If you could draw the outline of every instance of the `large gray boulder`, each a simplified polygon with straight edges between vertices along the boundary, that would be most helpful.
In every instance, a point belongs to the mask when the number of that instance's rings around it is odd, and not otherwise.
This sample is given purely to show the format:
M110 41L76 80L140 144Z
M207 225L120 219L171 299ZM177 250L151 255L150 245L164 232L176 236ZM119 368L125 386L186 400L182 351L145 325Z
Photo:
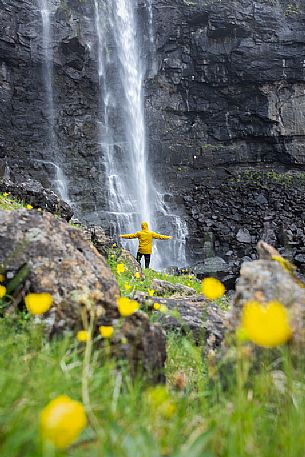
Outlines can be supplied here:
M247 262L242 265L240 273L240 277L236 287L236 293L232 310L232 314L229 321L230 330L234 330L239 326L243 306L248 302L254 300L263 304L272 301L279 301L288 309L293 333L293 342L305 342L304 324L305 310L305 292L304 285L297 275L295 267L282 257L273 247L262 241L258 242L258 252L261 259L251 262Z
M54 305L48 315L47 323L50 333L56 333L64 330L78 328L81 324L81 305L87 300L94 300L97 306L102 306L108 317L117 317L116 300L120 293L117 283L103 257L98 254L95 248L86 241L81 231L58 219L49 213L40 213L35 211L20 210L8 212L4 211L0 212L1 223L0 228L0 259L5 271L17 271L24 263L30 266L29 289L34 292L48 292L53 296Z
M69 330L75 332L83 328L83 322L93 309L95 320L95 332L102 325L118 325L120 317L116 300L120 293L116 280L103 257L99 254L93 245L88 242L82 232L50 214L34 211L18 210L16 211L0 211L0 261L2 272L10 275L17 271L25 264L29 265L30 271L22 292L46 292L51 294L54 302L50 310L41 317L48 335L60 334ZM165 338L161 328L150 323L148 317L143 313L139 312L125 319L119 331L121 337L112 348L120 357L126 356L131 362L133 372L141 366L156 383L163 379L163 372L165 357ZM10 305L10 313L15 312L14 305Z

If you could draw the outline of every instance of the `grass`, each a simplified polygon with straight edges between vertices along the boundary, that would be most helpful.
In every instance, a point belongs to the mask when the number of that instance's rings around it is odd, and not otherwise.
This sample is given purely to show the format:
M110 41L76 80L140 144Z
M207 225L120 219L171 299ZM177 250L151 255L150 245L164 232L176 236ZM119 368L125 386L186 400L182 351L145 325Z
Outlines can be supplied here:
M204 343L195 345L190 335L184 336L173 333L167 335L166 387L151 387L141 375L135 380L130 379L127 368L118 369L105 352L94 345L88 375L84 376L85 352L86 346L76 341L75 335L71 333L50 342L44 337L42 326L24 311L15 316L0 318L0 457L210 457L304 457L305 439L305 369L301 349L298 357L292 357L288 346L279 347L274 357L274 351L262 350L258 360L251 346L232 343L226 357L221 357L217 362L213 353L204 356ZM49 401L62 394L68 395L75 400L84 401L84 385L87 381L91 409L96 421L93 428L90 423L75 443L69 449L62 451L52 448L41 441L39 431L39 414ZM109 263L117 277L123 293L127 295L130 291L125 291L125 283L132 285L132 290L148 291L154 278L158 278L189 285L200 292L200 283L186 275L175 277L152 271L146 270L142 279L136 279L132 268L120 274L116 273L116 253L110 253ZM0 206L18 204L0 195Z
M81 401L83 346L76 342L74 334L50 343L43 338L40 326L21 317L17 320L7 318L0 321L0 455L4 457L99 457L156 457L161 456L184 457L303 457L305 444L304 423L305 416L304 371L302 366L291 367L286 349L281 350L280 357L286 364L286 388L276 386L272 380L273 364L267 363L253 374L249 375L251 360L246 352L232 368L232 379L228 385L222 386L220 374L216 374L209 380L207 362L202 359L201 348L194 345L191 338L170 334L167 343L168 353L166 367L168 395L176 408L175 413L169 417L162 415L157 403L153 409L147 395L149 387L142 378L132 382L124 369L120 371L98 351L93 353L89 386L92 407L98 423L98 437L88 425L78 441L68 451L58 451L44 447L39 438L39 413L48 402L58 395L64 394ZM185 384L177 388L177 379L183 375Z
M141 278L137 279L134 272L130 268L123 273L118 274L116 271L116 264L110 260L110 266L112 270L115 275L118 282L123 295L130 295L130 290L148 292L148 289L152 290L152 280L157 279L164 280L174 284L178 283L195 289L196 293L201 293L201 283L193 276L187 274L178 276L174 276L148 269L143 270L143 274ZM127 282L131 287L132 285L132 289L125 291L125 285Z
M8 195L1 193L0 194L0 210L13 210L23 208L25 208L25 204L24 203L17 200L9 195Z
M180 275L170 275L164 272L158 272L151 269L144 269L140 279L135 278L135 272L131 265L124 265L125 269L124 273L117 273L117 262L120 261L120 248L113 248L109 250L108 263L112 271L116 278L123 296L130 296L137 291L140 291L148 293L149 290L153 290L153 286L152 281L155 279L163 280L175 284L181 284L195 289L196 294L201 294L201 282L194 275L187 272ZM215 303L219 305L223 310L228 310L230 303L227 297L223 297L223 298L215 300ZM164 294L163 297L166 298L170 294ZM125 289L127 284L127 290Z

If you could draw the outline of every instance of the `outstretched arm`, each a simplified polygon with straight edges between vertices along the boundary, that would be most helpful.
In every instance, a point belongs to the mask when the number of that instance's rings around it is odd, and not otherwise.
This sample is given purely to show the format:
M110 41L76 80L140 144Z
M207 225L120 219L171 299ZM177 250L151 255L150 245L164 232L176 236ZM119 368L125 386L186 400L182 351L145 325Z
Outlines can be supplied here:
M163 235L153 232L153 238L157 239L164 240L172 239L172 236L169 236Z
M130 239L138 238L138 232L137 232L133 234L126 234L120 235L121 238Z

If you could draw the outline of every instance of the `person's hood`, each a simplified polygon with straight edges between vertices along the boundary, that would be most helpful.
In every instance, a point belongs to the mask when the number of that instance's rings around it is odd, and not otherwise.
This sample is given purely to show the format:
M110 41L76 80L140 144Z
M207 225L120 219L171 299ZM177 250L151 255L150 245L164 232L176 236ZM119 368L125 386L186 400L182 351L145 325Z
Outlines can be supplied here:
M141 226L142 230L148 230L148 223L146 222L142 222Z

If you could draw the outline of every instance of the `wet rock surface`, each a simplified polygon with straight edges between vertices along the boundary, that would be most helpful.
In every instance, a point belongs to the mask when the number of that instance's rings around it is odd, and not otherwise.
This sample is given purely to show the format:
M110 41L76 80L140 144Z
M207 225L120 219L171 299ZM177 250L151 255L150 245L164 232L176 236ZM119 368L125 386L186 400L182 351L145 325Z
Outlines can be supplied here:
M270 176L256 189L256 182L240 180L239 175L245 169L251 168L264 172L269 171L280 176L288 170L304 170L304 134L303 109L303 101L299 103L297 94L303 93L304 87L303 55L305 48L303 26L305 15L304 2L283 0L267 1L233 0L188 2L181 0L158 0L154 5L158 61L158 72L147 80L146 104L150 150L150 158L156 179L162 183L168 201L178 213L186 208L186 218L189 231L187 239L187 257L192 265L206 258L220 257L229 262L229 273L236 278L241 263L255 255L255 245L261 237L279 247L287 247L283 239L288 225L294 223L301 229L303 207L300 185L292 182L289 190L285 189ZM303 234L297 236L296 231L287 234L298 244L289 246L288 254L301 254L297 248L303 248ZM232 175L236 182L231 186Z

